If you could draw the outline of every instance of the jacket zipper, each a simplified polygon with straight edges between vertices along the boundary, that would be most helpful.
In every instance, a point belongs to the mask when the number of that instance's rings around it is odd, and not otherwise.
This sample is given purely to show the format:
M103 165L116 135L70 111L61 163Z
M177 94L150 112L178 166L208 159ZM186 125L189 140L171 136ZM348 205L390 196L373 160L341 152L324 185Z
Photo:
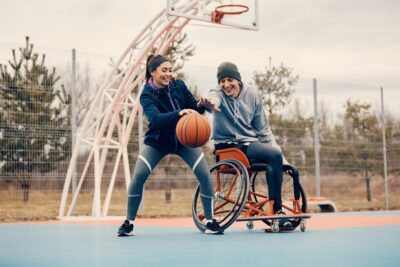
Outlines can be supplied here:
M174 104L170 94L170 89L167 93L169 99L174 111L176 111L176 108ZM178 149L178 143L177 138L175 133L174 137L175 141L175 150L173 151L177 151Z

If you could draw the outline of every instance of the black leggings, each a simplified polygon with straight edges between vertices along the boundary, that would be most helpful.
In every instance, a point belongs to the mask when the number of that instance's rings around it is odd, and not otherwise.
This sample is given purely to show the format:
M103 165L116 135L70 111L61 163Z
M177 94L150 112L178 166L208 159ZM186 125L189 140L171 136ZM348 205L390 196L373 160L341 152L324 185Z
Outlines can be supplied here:
M281 195L281 191L283 176L282 168L283 162L283 156L281 151L279 148L273 147L270 143L252 142L245 150L246 154L249 159L254 159L262 163L265 163L271 166L272 172L272 176L271 178L267 171L266 177L268 185L268 192L269 198L275 201L274 207L275 211L281 209L282 205Z

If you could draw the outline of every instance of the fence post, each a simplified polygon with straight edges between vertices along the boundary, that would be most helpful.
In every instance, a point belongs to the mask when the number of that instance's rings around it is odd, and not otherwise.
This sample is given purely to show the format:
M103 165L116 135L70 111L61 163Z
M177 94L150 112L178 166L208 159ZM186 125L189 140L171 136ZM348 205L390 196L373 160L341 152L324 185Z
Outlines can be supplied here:
M389 208L389 197L388 186L387 167L387 158L386 141L385 126L386 128L384 113L384 108L383 91L383 87L380 88L381 94L381 115L382 135L383 152L384 170L384 178L385 198L385 209L388 210Z
M320 145L319 139L318 122L318 115L317 94L317 81L314 77L313 80L313 84L314 104L314 143L315 163L315 176L316 182L315 187L316 185L316 196L320 198L320 159L319 155Z
M70 92L71 96L71 104L70 102L71 108L71 140L72 144L71 148L73 149L75 147L77 130L76 119L76 103L77 99L76 94L76 49L72 49L71 80L71 88ZM77 188L76 166L75 166L73 171L72 172L72 195L75 195ZM76 210L76 206L73 206L71 214L75 215Z

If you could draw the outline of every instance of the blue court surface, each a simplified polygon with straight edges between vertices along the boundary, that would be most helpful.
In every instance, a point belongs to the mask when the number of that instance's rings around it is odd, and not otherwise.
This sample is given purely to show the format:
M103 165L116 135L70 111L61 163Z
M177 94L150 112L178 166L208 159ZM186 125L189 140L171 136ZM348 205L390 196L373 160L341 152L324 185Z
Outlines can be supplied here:
M20 223L16 224L0 224L0 267L37 266L52 266L56 267L73 266L108 266L112 267L133 266L160 266L164 267L195 266L207 267L216 266L242 267L247 266L338 266L342 267L349 266L387 266L400 267L400 224L341 228L314 229L310 227L304 233L297 229L293 232L283 233L264 233L261 228L250 230L239 227L229 228L224 235L203 235L194 227L167 227L139 226L135 228L136 235L132 237L116 237L117 224L37 224Z

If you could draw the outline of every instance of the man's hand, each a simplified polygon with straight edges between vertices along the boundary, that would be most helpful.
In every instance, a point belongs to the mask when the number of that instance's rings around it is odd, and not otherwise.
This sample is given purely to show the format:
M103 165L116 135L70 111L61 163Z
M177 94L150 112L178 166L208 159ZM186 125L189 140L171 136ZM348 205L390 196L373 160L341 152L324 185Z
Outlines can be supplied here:
M209 110L216 111L214 112L219 112L221 111L212 100L211 98L205 98L201 97L197 104L198 107L202 107L201 106Z

